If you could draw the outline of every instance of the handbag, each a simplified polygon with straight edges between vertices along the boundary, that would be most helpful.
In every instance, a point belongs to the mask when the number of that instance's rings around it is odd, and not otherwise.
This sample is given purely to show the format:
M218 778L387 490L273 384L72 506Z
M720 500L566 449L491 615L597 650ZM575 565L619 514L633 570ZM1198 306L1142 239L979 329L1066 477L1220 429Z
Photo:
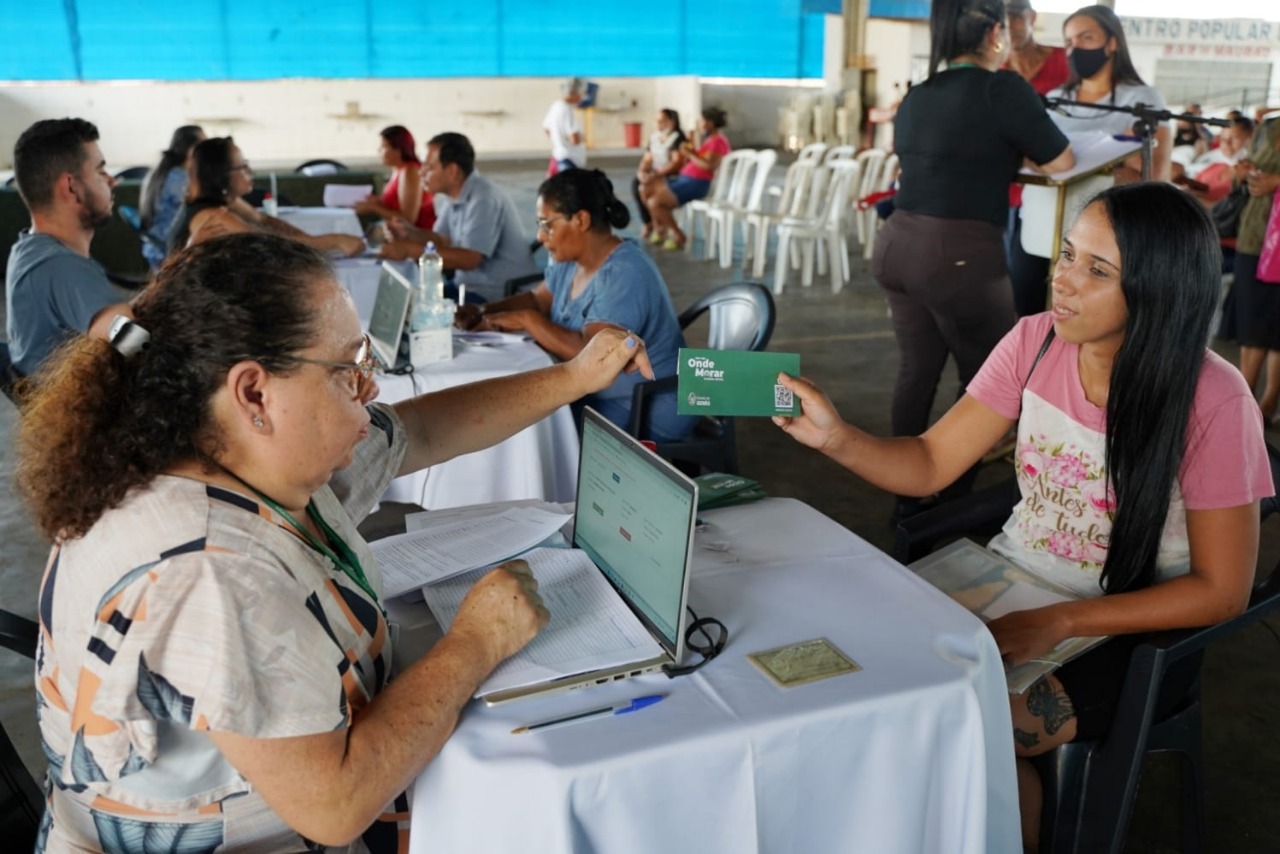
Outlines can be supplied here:
M1262 250L1260 254L1257 268L1256 277L1259 281L1270 283L1280 283L1280 192L1276 192L1273 196L1273 200Z
M1226 196L1212 206L1210 213L1212 217L1220 238L1233 238L1237 236L1241 214L1249 198L1247 186L1242 183L1237 186Z

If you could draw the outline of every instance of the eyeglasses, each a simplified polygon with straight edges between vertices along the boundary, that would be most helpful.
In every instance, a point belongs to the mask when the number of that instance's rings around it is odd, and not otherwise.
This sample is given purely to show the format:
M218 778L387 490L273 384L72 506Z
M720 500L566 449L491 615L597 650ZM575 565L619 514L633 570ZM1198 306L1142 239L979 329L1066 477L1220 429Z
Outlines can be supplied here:
M237 171L252 172L252 169L249 162L245 160L245 162L239 165L230 167L229 171L233 172Z
M550 218L536 218L535 222L538 232L546 234L550 233L555 222L567 220L567 217L561 216Z
M354 400L363 400L369 390L377 364L368 334L364 334L354 362L338 362L314 359L297 356L286 356L285 360L345 370L348 379L348 388Z

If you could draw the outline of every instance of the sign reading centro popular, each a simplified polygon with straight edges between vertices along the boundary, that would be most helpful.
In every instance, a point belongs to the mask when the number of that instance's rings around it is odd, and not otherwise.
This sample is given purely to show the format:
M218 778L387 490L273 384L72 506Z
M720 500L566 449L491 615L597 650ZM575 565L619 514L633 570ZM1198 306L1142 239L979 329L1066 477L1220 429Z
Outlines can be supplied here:
M1127 40L1131 43L1156 43L1175 42L1214 45L1244 45L1275 46L1280 44L1280 21L1273 22L1255 19L1224 19L1204 20L1173 18L1143 18L1121 17Z

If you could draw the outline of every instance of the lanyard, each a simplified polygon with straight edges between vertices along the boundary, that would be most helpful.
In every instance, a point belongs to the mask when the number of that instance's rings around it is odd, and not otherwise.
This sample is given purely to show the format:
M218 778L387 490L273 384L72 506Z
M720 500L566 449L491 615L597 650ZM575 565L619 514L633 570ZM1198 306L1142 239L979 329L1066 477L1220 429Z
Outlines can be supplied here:
M378 604L378 597L368 581L357 556L344 540L331 528L319 513L313 501L309 501L306 508L309 516L318 526L337 551L315 538L310 531L296 521L288 511L268 496L249 486L252 491L303 536L312 547L326 556Z

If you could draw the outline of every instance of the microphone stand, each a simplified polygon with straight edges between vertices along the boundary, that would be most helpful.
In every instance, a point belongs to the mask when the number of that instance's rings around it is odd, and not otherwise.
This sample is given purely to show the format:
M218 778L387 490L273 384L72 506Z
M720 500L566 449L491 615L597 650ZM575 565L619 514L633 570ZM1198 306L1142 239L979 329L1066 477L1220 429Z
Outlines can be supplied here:
M1061 110L1062 107L1077 107L1128 114L1135 117L1134 129L1142 145L1142 158L1141 179L1145 181L1151 178L1152 153L1154 133L1161 123L1172 120L1179 120L1194 124L1200 124L1225 128L1230 126L1230 121L1223 119L1212 119L1185 113L1178 114L1165 109L1157 109L1141 103L1130 106L1080 102L1061 98L1047 98L1043 99L1047 107L1072 118L1072 114Z

